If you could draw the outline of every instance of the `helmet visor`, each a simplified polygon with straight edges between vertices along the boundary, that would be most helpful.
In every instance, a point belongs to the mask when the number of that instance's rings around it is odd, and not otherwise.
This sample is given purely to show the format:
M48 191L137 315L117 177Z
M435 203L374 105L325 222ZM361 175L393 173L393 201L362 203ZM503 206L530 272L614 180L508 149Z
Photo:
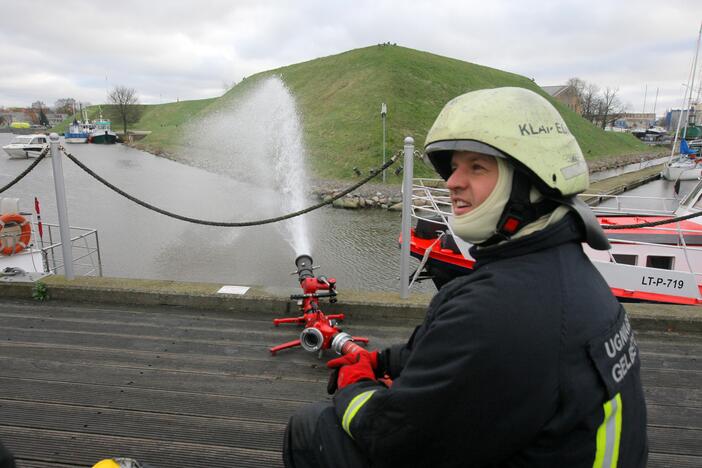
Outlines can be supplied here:
M466 151L483 154L500 158L509 159L508 155L497 149L484 143L473 140L445 140L431 143L425 147L423 158L425 162L429 165L446 181L451 175L451 157L454 151Z

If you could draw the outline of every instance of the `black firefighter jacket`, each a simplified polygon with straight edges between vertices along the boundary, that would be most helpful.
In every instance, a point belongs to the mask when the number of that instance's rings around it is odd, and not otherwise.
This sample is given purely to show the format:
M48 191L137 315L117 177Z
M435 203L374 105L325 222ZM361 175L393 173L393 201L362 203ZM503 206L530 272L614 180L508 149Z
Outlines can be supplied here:
M334 398L335 409L343 427L375 466L408 467L472 467L489 466L512 467L644 467L647 459L646 409L639 373L640 363L636 342L626 314L581 248L582 236L578 222L570 214L557 224L528 236L502 245L470 251L477 260L474 272L447 283L432 300L425 319L406 344L384 351L393 382L391 389L367 379L340 390Z

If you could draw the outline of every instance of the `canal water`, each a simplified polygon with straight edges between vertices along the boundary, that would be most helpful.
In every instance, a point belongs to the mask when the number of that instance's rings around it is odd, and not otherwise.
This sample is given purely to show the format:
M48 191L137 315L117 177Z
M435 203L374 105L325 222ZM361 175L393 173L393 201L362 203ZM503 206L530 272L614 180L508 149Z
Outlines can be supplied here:
M113 192L64 157L63 161L70 225L98 229L104 276L220 283L235 285L259 285L277 288L297 288L296 277L292 276L296 254L287 238L290 232L275 224L241 228L210 227L183 222L146 209ZM121 145L67 144L66 149L102 177L126 192L159 208L189 217L218 221L252 221L286 214L277 188L220 175L159 157ZM401 221L401 213L382 210L343 210L325 207L305 215L312 258L320 268L315 273L337 278L338 289L399 290L399 250L397 242ZM0 196L20 198L21 210L32 211L34 196L40 198L43 222L58 223L51 160L47 158L22 180ZM0 186L5 185L26 168L33 160L10 160L4 153L0 155ZM14 135L0 133L0 145L6 145ZM427 282L419 286L420 291L431 291L434 287ZM317 201L309 200L306 207Z
M280 223L244 228L209 227L180 221L143 208L110 190L67 159L63 158L70 225L97 229L99 234L104 276L116 277L209 282L237 285L257 285L286 290L298 287L293 275L296 254L291 244L290 229L281 229ZM67 144L66 148L87 166L122 190L159 208L189 217L217 221L251 221L283 215L290 211L281 200L280 189L253 181L242 181L241 177L220 174L172 161L121 145ZM397 240L401 222L401 213L382 210L339 210L328 206L304 215L311 255L320 267L315 273L336 278L340 289L399 291L399 251ZM35 195L41 201L43 222L58 223L51 160L47 158L22 180L0 196L20 198L21 210L31 211ZM5 185L26 168L33 160L12 160L0 153L0 186ZM673 196L673 182L658 180L632 191L630 195L665 198ZM415 290L426 292L435 291L430 281L413 286ZM0 133L0 145L6 145L14 135ZM654 208L650 199L641 199L639 207ZM695 184L684 182L682 193ZM307 200L306 207L317 201ZM411 268L418 263L412 258Z

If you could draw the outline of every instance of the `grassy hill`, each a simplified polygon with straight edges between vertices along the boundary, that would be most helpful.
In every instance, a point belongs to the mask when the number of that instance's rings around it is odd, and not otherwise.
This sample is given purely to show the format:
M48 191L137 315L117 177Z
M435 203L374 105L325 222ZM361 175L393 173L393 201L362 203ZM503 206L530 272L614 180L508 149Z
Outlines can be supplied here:
M646 152L649 148L630 135L604 132L554 100L528 78L499 70L398 46L372 46L259 73L242 81L223 96L216 99L146 106L141 119L132 128L154 132L137 144L150 151L171 153L177 158L178 152L187 150L178 139L178 127L190 119L205 115L227 106L232 106L260 81L272 75L280 76L294 95L303 119L306 144L313 173L318 177L339 179L355 177L352 168L357 167L364 171L379 166L382 160L382 125L379 107L383 101L389 105L386 126L388 156L401 149L405 135L413 136L418 148L423 144L427 131L443 105L452 98L471 90L503 86L517 86L533 90L545 96L558 108L588 159ZM430 171L418 163L415 167L416 175L430 175ZM389 182L400 181L399 177L391 176Z

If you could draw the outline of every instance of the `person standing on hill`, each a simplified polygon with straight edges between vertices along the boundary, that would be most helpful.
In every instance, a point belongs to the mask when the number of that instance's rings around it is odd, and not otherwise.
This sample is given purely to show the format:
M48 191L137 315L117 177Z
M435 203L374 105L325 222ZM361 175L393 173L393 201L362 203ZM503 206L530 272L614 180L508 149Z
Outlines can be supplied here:
M286 431L283 456L286 467L617 467L645 467L647 460L646 407L641 383L638 347L627 314L581 248L582 241L599 250L610 247L591 210L574 196L588 187L588 169L579 146L556 109L544 97L523 88L498 88L469 92L447 103L427 135L425 159L447 183L452 205L451 233L473 244L474 272L446 283L431 301L425 319L406 343L380 351L351 353L331 361L333 404L319 403L303 408L291 418Z

